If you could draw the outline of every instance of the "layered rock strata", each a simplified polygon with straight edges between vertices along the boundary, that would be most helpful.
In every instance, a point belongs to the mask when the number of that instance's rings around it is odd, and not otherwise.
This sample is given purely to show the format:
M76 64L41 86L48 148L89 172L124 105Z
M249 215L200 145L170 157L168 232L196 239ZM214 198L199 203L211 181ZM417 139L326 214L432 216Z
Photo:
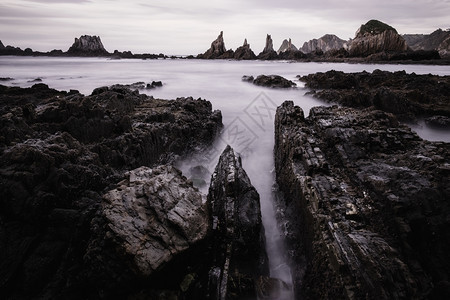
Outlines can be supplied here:
M407 127L401 126L393 115L381 111L331 107L317 107L312 109L309 117L305 118L302 110L288 100L277 109L275 124L275 158L277 182L282 192L288 221L285 231L296 264L295 277L297 295L309 299L359 299L442 298L449 294L450 246L445 242L450 238L448 230L450 211L448 201L450 197L449 178L449 144L423 141Z
M300 77L301 81L305 82L307 87L313 89L313 95L325 101L337 103L347 106L360 108L373 106L381 110L395 114L400 120L415 120L419 117L439 116L450 117L450 106L448 100L448 96L450 93L450 76L425 75L409 74L403 71L393 72L375 70L371 73L366 72L350 73L345 73L338 71L330 71L323 73L318 73Z

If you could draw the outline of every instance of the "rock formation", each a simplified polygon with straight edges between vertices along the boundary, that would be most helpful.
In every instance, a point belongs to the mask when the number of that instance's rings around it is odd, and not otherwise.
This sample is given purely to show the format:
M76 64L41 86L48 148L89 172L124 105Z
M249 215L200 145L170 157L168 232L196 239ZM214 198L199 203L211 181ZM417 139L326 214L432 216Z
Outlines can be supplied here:
M318 39L314 39L304 43L301 49L300 50L305 53L309 53L318 50L325 52L332 50L338 50L342 48L347 48L347 41L341 39L335 35L329 34L327 34Z
M275 158L277 182L284 196L287 220L285 227L289 246L298 267L294 271L296 294L306 299L354 299L445 298L449 292L450 249L448 228L450 211L447 201L450 197L449 178L449 144L423 141L407 127L400 125L393 115L375 110L357 110L349 108L327 107L317 107L312 109L308 118L304 118L303 111L288 100L277 109L275 124Z
M224 41L223 36L223 31L221 31L219 35L216 40L215 40L211 43L211 47L205 53L201 54L198 55L197 58L204 59L226 59L233 58L234 54L232 50L226 50Z
M1 41L0 39L0 49L4 49L5 47Z
M125 252L103 234L106 226L102 211L102 202L111 215L123 211L125 207L115 210L101 199L105 191L117 189L116 183L122 180L124 172L143 166L151 167L173 161L177 155L182 155L211 143L222 126L220 111L212 111L211 102L182 98L175 100L158 100L120 86L98 88L89 96L83 96L76 91L64 92L56 91L41 83L27 89L0 86L0 195L0 219L0 287L2 296L9 298L73 298L127 297L137 293L146 286L137 272L126 260L114 260L118 257L130 257L135 248L127 248ZM199 236L191 232L195 227L177 227L177 233L181 236L191 236L187 240L194 241L204 233L199 229ZM127 178L124 188L134 188L139 195L136 181L129 183L134 170ZM171 228L175 227L177 207L172 210L165 206L168 212L172 211ZM160 170L162 175L180 177L173 172ZM135 217L148 207L136 207ZM115 228L116 237L121 237L118 224ZM137 217L134 224L138 229L145 224L137 223ZM187 191L193 189L181 181ZM181 277L190 273L177 272ZM146 255L138 251L136 255Z
M277 53L274 51L273 46L273 42L271 36L272 35L267 34L266 38L266 42L265 46L263 50L257 57L259 59L264 60L268 60L277 59Z
M357 108L374 106L379 109L392 113L402 120L416 120L420 117L424 117L440 115L450 117L450 108L447 101L450 90L450 76L424 75L408 74L403 71L394 73L386 71L375 70L371 73L366 72L352 73L345 73L338 71L329 71L325 73L317 73L301 77L300 80L305 82L307 87L319 91L313 91L314 95L323 100Z
M247 43L247 39L245 39L244 42L243 46L240 47L236 49L236 50L234 53L234 58L240 60L252 60L256 59L256 55L254 53L251 49L249 44Z
M99 36L94 36L84 35L79 38L75 38L73 45L68 49L67 53L71 55L82 56L100 56L109 54L105 49L103 45Z
M447 39L450 35L450 30L445 30L439 29L429 34L406 34L402 35L409 47L413 50L437 50L442 42Z
M259 75L255 80L253 76L243 76L242 80L245 81L250 82L256 85L261 86L272 88L291 88L296 86L297 85L293 82L281 76L277 75Z
M268 275L268 264L264 244L264 230L261 219L259 195L242 167L241 159L235 155L231 147L227 146L222 154L211 178L211 184L209 189L208 198L212 215L213 241L213 267L210 271L210 299L231 299L237 296L241 299L256 299L255 278Z
M280 54L281 52L292 51L298 51L297 47L296 46L292 44L290 37L289 40L284 39L280 47L277 52L277 54Z
M403 52L409 49L405 40L397 32L394 28L386 24L376 20L371 20L359 28L354 39L349 42L349 52L351 56L363 57L382 52Z

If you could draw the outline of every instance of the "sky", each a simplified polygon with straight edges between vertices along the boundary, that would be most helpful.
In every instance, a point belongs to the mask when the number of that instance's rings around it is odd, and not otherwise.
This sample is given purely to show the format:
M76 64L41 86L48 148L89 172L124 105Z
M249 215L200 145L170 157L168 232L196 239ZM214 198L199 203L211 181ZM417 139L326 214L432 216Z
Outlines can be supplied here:
M450 28L450 0L310 0L306 1L294 0L210 0L206 1L194 0L187 1L161 0L146 1L138 0L0 0L0 39L4 45L11 45L24 49L29 47L37 51L49 51L56 48L65 51L73 44L75 38L85 34L100 36L104 46L109 52L130 50L134 53L162 53L170 55L182 55L203 53L209 48L212 41L223 31L226 49L237 49L246 37L256 55L264 48L266 34L271 34L276 51L284 39L291 38L294 45L301 47L304 42L328 34L335 34L343 39L354 38L356 31L361 25L374 18L386 23L397 29L400 34L411 33L419 33L428 34L439 28L446 29Z

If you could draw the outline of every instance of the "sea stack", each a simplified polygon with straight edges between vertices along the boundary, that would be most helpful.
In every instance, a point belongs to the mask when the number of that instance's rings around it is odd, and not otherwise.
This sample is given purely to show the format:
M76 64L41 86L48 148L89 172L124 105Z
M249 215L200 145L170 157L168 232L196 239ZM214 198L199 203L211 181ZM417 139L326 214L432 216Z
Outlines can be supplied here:
M67 52L69 54L79 56L101 56L110 54L105 49L103 45L99 36L94 36L84 35L79 38L75 38L74 42Z
M307 42L305 42L300 50L305 53L308 53L313 52L319 50L323 52L326 52L332 50L338 50L343 48L346 49L347 47L347 41L341 39L337 36L332 34L327 34L317 39L313 39Z
M0 39L0 49L4 49L5 47L1 41Z
M262 52L258 55L258 59L266 60L270 60L277 59L277 53L274 51L273 46L273 42L271 36L272 35L267 34L266 39L266 43L264 48Z
M363 57L382 52L403 52L408 50L408 46L404 38L397 33L396 29L384 23L377 20L371 20L360 27L356 33L355 39L350 42L349 49L350 56Z
M211 43L211 47L204 53L197 56L197 58L204 59L222 59L233 58L234 53L231 49L227 51L225 47L225 45L223 37L223 31L221 31L219 35L216 40L215 40Z
M279 54L283 52L290 51L295 50L293 51L298 51L297 47L291 42L291 38L290 37L288 41L287 39L283 40L283 41L278 51L277 50L277 54Z
M251 60L256 59L256 57L255 53L251 50L250 46L251 45L247 43L247 39L245 39L243 44L241 47L237 48L234 54L234 58L240 60Z

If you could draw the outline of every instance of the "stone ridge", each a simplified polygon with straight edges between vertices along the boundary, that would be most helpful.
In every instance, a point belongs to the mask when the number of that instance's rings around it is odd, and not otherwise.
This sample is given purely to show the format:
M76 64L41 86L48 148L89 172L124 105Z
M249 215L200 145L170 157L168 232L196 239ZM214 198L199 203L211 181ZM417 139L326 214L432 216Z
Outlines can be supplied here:
M395 117L387 113L370 109L362 110L333 107L317 107L312 109L308 118L304 118L303 110L287 100L277 110L275 124L275 161L277 182L283 194L286 206L288 243L298 267L294 271L296 293L308 299L363 299L438 298L448 294L450 251L448 230L450 210L447 202L450 197L449 176L449 144L423 141L407 127L399 124ZM307 263L306 270L301 267L306 259Z

